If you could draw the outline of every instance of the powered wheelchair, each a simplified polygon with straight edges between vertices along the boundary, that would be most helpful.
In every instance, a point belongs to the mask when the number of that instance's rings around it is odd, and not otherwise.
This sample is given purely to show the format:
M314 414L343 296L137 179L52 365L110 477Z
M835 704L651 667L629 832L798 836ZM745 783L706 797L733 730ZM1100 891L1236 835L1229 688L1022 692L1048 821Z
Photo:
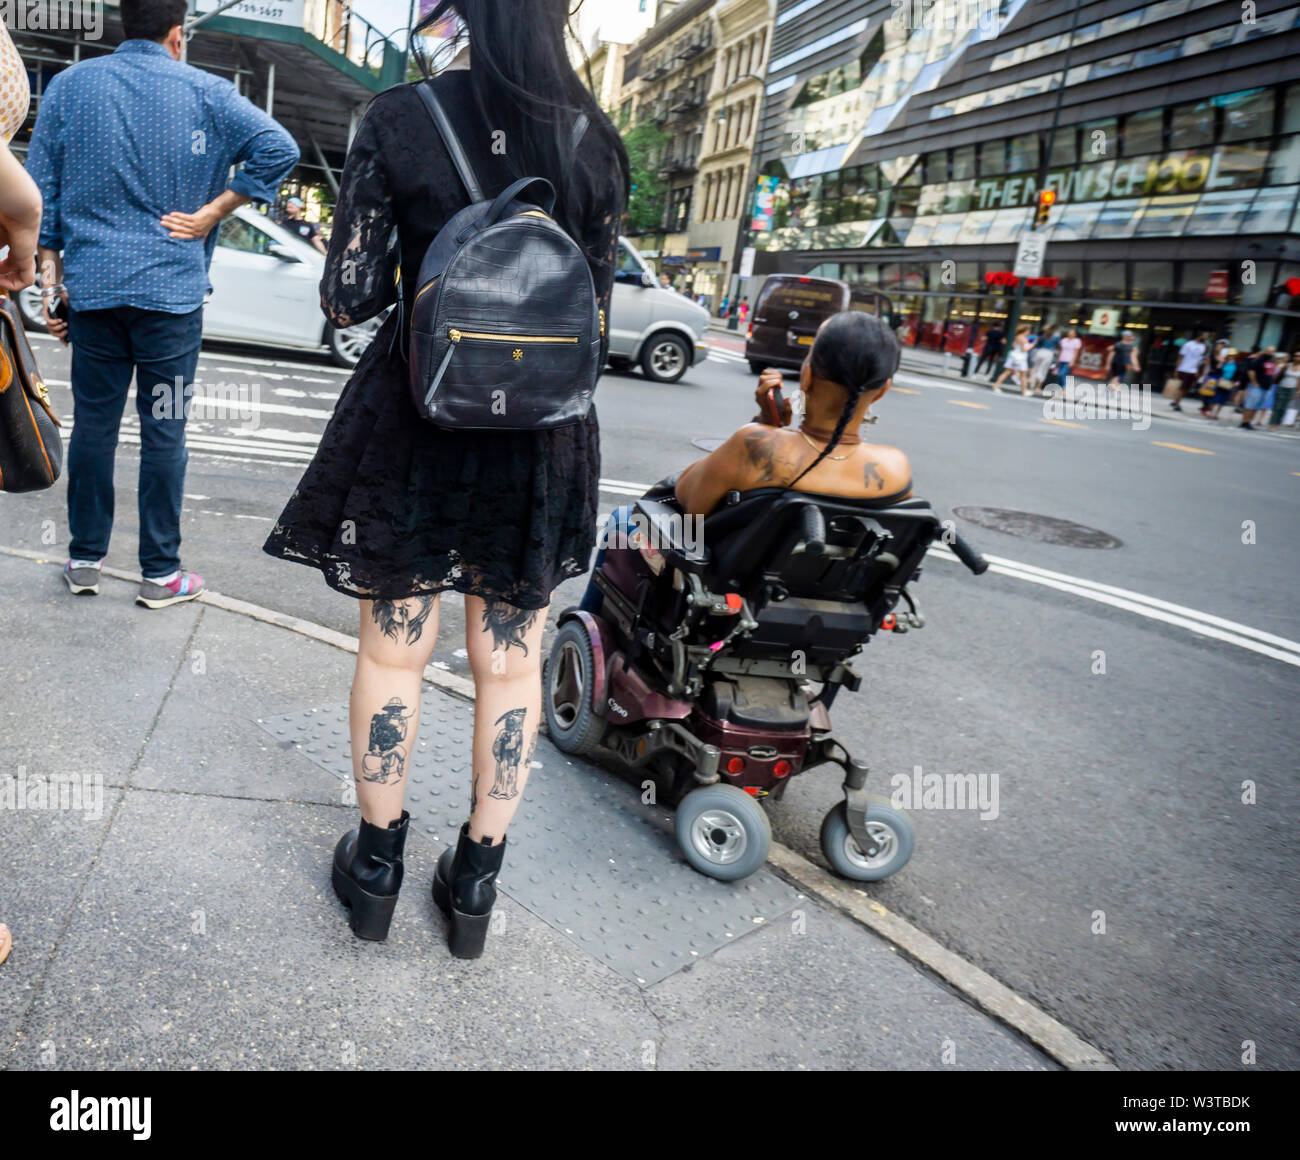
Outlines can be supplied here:
M877 881L896 873L910 859L916 839L906 814L866 795L868 767L834 736L829 713L841 688L857 691L862 680L850 663L878 631L906 632L925 623L908 585L919 576L927 550L940 539L977 575L988 567L979 554L941 522L924 499L886 504L768 487L730 494L703 522L701 542L693 543L669 478L636 501L593 574L600 611L570 608L561 613L544 674L543 703L550 737L561 750L652 776L660 800L676 807L675 830L682 853L694 868L717 879L736 881L758 870L768 855L772 833L762 799L780 799L793 776L825 764L841 767L845 798L828 813L821 827L822 852L837 873L857 881Z

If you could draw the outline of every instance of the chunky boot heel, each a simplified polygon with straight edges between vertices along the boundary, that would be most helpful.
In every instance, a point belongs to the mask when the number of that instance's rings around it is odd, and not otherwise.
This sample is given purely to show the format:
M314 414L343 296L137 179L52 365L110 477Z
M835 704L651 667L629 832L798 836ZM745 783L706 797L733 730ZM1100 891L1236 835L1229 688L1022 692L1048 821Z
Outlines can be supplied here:
M483 952L490 923L491 913L496 897L495 881L502 865L506 841L495 846L472 842L468 835L468 822L462 825L456 849L446 849L438 860L432 885L432 897L449 921L448 945L454 957L469 959L480 957Z
M331 881L335 892L348 910L351 929L357 937L374 941L383 941L387 936L403 877L403 853L410 815L403 810L402 816L383 829L362 820L358 829L345 833L335 848Z

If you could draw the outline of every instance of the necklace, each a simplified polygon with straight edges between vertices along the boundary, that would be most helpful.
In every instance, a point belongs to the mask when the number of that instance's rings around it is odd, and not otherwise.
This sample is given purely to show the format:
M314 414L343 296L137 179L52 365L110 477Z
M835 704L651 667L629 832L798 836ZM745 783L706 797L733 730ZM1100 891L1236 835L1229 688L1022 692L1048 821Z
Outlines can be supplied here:
M798 432L805 441L815 450L820 451L816 443L803 431L799 430ZM834 461L842 461L847 459L852 455L852 451L842 455L828 455L824 457Z

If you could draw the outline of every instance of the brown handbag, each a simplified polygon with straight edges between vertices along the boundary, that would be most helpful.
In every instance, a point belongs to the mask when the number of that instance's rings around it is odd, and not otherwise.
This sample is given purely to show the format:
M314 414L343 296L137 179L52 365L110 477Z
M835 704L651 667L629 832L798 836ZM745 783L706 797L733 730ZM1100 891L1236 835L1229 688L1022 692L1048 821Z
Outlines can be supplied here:
M58 428L62 425L50 405L49 396L25 333L16 302L5 294L0 300L0 490L17 493L49 488L59 477L63 460L63 443Z

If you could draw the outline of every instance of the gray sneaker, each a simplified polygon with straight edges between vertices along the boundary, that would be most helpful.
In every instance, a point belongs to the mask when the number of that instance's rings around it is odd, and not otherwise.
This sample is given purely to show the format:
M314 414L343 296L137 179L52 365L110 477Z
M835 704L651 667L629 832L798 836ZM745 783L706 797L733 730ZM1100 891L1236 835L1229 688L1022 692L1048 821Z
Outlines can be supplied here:
M77 595L97 595L99 591L100 567L88 565L75 566L71 560L65 565L63 576L72 594Z
M202 576L182 570L179 576L168 584L143 579L135 602L151 609L160 609L170 605L195 599L204 592L204 582Z

